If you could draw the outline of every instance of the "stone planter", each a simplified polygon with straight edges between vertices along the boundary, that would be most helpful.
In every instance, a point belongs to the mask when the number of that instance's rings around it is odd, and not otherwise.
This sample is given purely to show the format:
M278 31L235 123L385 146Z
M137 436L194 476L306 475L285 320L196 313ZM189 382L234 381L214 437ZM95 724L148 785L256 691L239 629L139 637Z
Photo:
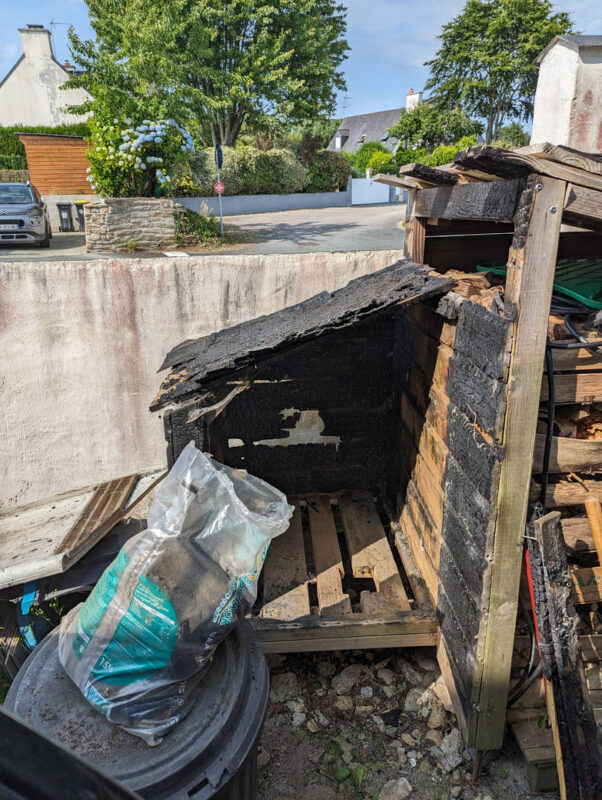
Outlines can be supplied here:
M166 198L104 198L89 203L85 206L86 252L113 252L139 250L162 250L176 247L175 235L176 231L174 212L177 207L173 200Z

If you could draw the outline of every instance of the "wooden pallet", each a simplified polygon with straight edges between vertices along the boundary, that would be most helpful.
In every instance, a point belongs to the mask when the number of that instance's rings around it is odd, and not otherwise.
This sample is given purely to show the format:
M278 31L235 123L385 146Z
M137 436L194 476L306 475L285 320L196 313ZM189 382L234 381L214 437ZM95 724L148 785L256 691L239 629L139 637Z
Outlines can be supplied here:
M320 495L291 498L295 511L288 530L272 542L263 570L258 600L251 620L266 652L291 652L435 645L437 641L437 624L412 557L398 526L382 521L373 498L365 494Z

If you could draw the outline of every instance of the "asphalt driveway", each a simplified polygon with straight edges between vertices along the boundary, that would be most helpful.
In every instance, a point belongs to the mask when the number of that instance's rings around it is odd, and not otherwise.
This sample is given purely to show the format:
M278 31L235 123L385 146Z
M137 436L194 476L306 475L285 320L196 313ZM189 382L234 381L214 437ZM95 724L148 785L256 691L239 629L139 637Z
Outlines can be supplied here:
M206 254L216 252L224 254L258 254L402 249L404 232L401 223L406 208L400 204L390 204L290 211L225 217L224 222L229 243L215 249L201 248L182 248L183 253ZM37 244L20 246L0 245L0 262L41 260L46 261L116 258L114 253L88 255L85 251L84 233L54 233L50 249L41 249ZM132 254L124 253L119 257L156 257L158 253L137 252Z

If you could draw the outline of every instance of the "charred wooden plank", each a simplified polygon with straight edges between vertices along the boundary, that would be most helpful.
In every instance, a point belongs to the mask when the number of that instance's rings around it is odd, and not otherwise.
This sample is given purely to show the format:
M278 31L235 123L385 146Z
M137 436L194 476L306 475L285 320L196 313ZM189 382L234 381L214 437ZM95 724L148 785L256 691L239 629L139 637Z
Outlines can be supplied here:
M535 157L541 159L548 159L555 162L590 172L594 174L602 175L602 157L598 154L588 153L579 151L564 145L556 145L545 143L529 145L519 148L514 152Z
M444 171L423 164L413 163L409 163L401 166L399 172L400 176L405 177L412 177L430 184L436 185L447 186L458 184L458 175L450 171Z
M419 217L448 219L453 220L476 220L507 223L512 222L520 194L524 184L524 180L518 180L491 182L479 182L449 187L440 187L418 191L413 212Z
M572 600L573 581L569 569L561 530L559 512L554 512L534 521L532 528L532 538L528 541L540 652L546 682L551 686L551 692L547 695L548 711L557 722L555 747L561 785L566 784L566 797L584 800L599 797L602 790L601 758L598 731L586 682L578 634L578 619Z
M504 150L487 145L482 145L457 153L454 157L453 163L460 168L477 168L503 178L517 178L532 173L536 173L555 179L598 190L602 189L602 175L597 175L579 168L515 151ZM559 211L563 206L562 202L556 205Z

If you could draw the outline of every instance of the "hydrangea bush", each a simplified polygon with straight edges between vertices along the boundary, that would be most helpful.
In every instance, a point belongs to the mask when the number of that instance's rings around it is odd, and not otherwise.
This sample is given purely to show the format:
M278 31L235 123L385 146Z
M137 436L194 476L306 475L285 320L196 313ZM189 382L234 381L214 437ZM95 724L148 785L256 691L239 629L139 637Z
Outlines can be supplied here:
M195 151L193 140L189 133L173 119L155 121L143 120L141 124L133 126L131 119L104 121L95 118L91 123L91 136L88 156L90 163L88 179L94 192L104 196L117 197L156 197L167 194L172 180L172 172Z

